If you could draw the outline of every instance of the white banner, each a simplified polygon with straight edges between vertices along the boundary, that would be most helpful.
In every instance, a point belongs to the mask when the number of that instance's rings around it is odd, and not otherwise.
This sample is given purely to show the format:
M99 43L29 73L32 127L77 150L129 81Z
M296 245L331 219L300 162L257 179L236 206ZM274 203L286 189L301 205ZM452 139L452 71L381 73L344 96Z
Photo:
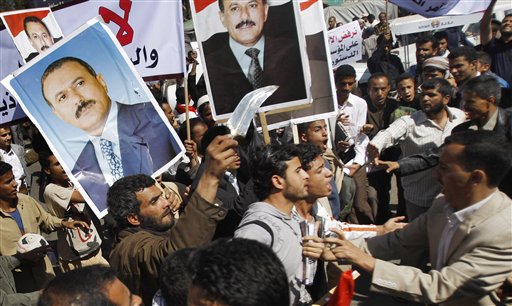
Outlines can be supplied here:
M355 21L336 28L328 32L328 40L332 63L333 68L335 69L342 65L362 59L362 31L357 20Z
M465 15L483 11L487 8L491 1L489 0L477 0L479 1L471 0L414 0L410 1L398 0L390 0L390 2L402 8L426 17L435 17L449 15Z
M92 18L101 15L120 43L141 76L147 80L163 76L170 76L183 73L185 69L185 54L182 11L182 1L136 0L99 1L95 0L72 5L61 9L55 8L54 15L65 36L69 34ZM0 34L0 56L1 60L0 67L0 80L8 74L19 68L18 62L23 63L13 42L5 29ZM0 123L5 123L17 118L12 115L23 111L19 108L12 110L8 108L8 114L4 115L0 110ZM2 99L6 98L6 89L1 87ZM91 50L96 46L90 46Z

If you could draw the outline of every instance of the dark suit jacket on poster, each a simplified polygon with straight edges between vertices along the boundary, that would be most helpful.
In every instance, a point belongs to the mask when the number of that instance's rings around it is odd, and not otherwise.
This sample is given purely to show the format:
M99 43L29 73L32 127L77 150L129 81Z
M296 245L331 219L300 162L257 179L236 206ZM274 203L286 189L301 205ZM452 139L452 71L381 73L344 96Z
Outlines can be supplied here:
M179 152L179 148L170 131L160 117L152 104L148 102L131 105L122 104L116 102L118 107L118 129L122 164L124 176L142 173L150 175L168 163ZM88 141L77 160L72 171L84 189L100 211L106 209L106 196L109 187L101 171L92 142Z
M254 89L244 74L236 59L229 45L229 34L225 32L216 34L203 43L204 51L209 82L213 97L213 103L217 116L233 112L241 99L248 93ZM306 87L300 54L300 47L297 40L286 37L273 37L266 34L265 41L263 72L263 86L272 85L280 85L279 89L262 105L269 105L306 99Z

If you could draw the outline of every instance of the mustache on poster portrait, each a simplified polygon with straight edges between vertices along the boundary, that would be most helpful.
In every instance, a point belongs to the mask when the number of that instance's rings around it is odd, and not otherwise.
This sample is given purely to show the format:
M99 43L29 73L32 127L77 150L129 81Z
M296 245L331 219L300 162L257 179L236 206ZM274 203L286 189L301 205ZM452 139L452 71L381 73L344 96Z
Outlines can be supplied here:
M241 21L241 22L237 24L235 28L238 29L241 27L248 26L256 26L256 23L254 21L250 20L245 20Z
M91 105L96 104L96 101L91 99L89 100L83 101L82 100L78 106L76 111L75 114L76 119L79 119L84 109L85 109Z

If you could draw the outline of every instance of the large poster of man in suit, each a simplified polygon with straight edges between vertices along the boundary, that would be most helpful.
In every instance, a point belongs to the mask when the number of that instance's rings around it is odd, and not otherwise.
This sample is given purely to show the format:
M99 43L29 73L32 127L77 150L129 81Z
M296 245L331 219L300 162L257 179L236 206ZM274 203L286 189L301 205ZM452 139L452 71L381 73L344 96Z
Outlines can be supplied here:
M99 217L106 214L106 197L109 186L121 177L140 173L157 175L167 169L183 153L183 146L143 81L113 35L103 23L93 20L60 42L50 51L42 54L1 82L20 100L25 111L41 131L52 150L70 177L72 182L77 186Z
M213 114L217 120L228 118L243 97L248 93L258 88L269 85L278 85L279 89L263 103L262 110L268 110L310 103L310 78L297 1L275 1L275 5L267 0L192 0L191 4L193 13L195 28L203 60ZM279 11L279 14L271 14L270 11Z

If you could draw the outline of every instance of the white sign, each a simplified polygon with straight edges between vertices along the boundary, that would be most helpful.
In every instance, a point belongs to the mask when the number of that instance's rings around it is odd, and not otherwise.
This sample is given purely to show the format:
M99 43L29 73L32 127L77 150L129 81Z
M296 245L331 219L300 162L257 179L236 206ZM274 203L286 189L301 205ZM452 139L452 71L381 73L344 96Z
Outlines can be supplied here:
M357 20L329 31L328 34L328 40L331 57L332 65L334 69L338 68L340 65L345 64L359 60L362 58L362 31Z

